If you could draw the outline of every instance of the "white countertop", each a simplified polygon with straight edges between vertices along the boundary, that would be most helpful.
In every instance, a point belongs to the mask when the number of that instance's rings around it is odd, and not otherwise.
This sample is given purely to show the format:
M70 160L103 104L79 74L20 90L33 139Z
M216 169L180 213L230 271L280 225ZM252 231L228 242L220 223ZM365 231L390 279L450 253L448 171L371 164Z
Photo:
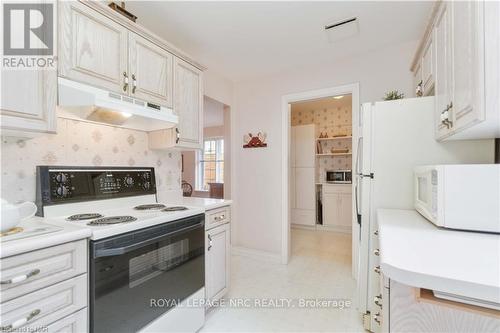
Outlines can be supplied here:
M3 258L19 254L36 250L69 242L87 238L91 236L91 230L87 228L76 227L71 225L60 226L61 230L20 239L8 241L4 240L0 241L0 258ZM46 223L45 219L38 217L33 217L22 222L18 227L31 228L43 227L51 223Z
M221 199L208 198L194 197L183 197L176 202L171 202L173 203L181 205L198 207L207 210L215 209L233 204L231 200Z
M414 210L402 210L378 209L377 214L379 229L380 255L380 266L383 274L390 278L410 286L429 289L477 299L500 303L500 235L460 231L438 228Z

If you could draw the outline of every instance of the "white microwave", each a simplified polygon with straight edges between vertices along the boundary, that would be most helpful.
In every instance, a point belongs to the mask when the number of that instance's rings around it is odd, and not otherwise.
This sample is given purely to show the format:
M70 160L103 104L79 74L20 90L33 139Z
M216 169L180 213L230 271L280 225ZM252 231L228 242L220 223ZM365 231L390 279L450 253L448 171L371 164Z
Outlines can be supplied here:
M500 164L471 164L469 165L443 165L421 166L415 168L414 173L415 190L414 197L414 205L416 210L427 219L439 227L462 230L485 232L500 233Z

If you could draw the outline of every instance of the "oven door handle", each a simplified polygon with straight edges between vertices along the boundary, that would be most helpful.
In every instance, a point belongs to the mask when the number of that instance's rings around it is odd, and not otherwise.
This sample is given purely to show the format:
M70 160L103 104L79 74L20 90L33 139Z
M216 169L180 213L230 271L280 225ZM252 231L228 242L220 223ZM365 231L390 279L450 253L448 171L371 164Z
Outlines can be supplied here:
M163 235L152 238L139 242L122 247L113 248L105 249L99 249L95 250L93 258L108 257L113 256L122 255L137 249L154 243L162 239L167 237L171 237L181 233L187 232L204 226L204 221L195 225L184 228L167 233L163 234Z

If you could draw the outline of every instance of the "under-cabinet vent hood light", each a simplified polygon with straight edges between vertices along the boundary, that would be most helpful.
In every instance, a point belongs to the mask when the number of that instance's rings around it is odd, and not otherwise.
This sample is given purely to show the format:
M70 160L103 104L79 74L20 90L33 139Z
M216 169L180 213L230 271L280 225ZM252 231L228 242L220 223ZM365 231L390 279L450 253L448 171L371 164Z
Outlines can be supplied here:
M357 17L353 17L345 19L326 24L324 29L328 37L329 42L332 43L355 35L359 33L359 26Z
M158 130L172 128L178 124L178 116L173 113L172 109L131 97L118 94L77 82L62 78L58 78L58 117L104 124L148 132Z

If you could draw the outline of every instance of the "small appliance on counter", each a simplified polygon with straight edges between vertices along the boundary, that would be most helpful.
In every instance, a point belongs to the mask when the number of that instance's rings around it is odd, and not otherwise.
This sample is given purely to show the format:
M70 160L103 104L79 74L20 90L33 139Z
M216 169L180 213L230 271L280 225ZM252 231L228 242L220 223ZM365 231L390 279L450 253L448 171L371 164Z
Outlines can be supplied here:
M326 173L326 183L339 184L351 184L352 182L352 171L350 170L327 170Z
M461 164L453 165L442 165L420 166L414 169L414 205L416 210L429 221L440 227L453 229L483 232L500 233L500 164Z

